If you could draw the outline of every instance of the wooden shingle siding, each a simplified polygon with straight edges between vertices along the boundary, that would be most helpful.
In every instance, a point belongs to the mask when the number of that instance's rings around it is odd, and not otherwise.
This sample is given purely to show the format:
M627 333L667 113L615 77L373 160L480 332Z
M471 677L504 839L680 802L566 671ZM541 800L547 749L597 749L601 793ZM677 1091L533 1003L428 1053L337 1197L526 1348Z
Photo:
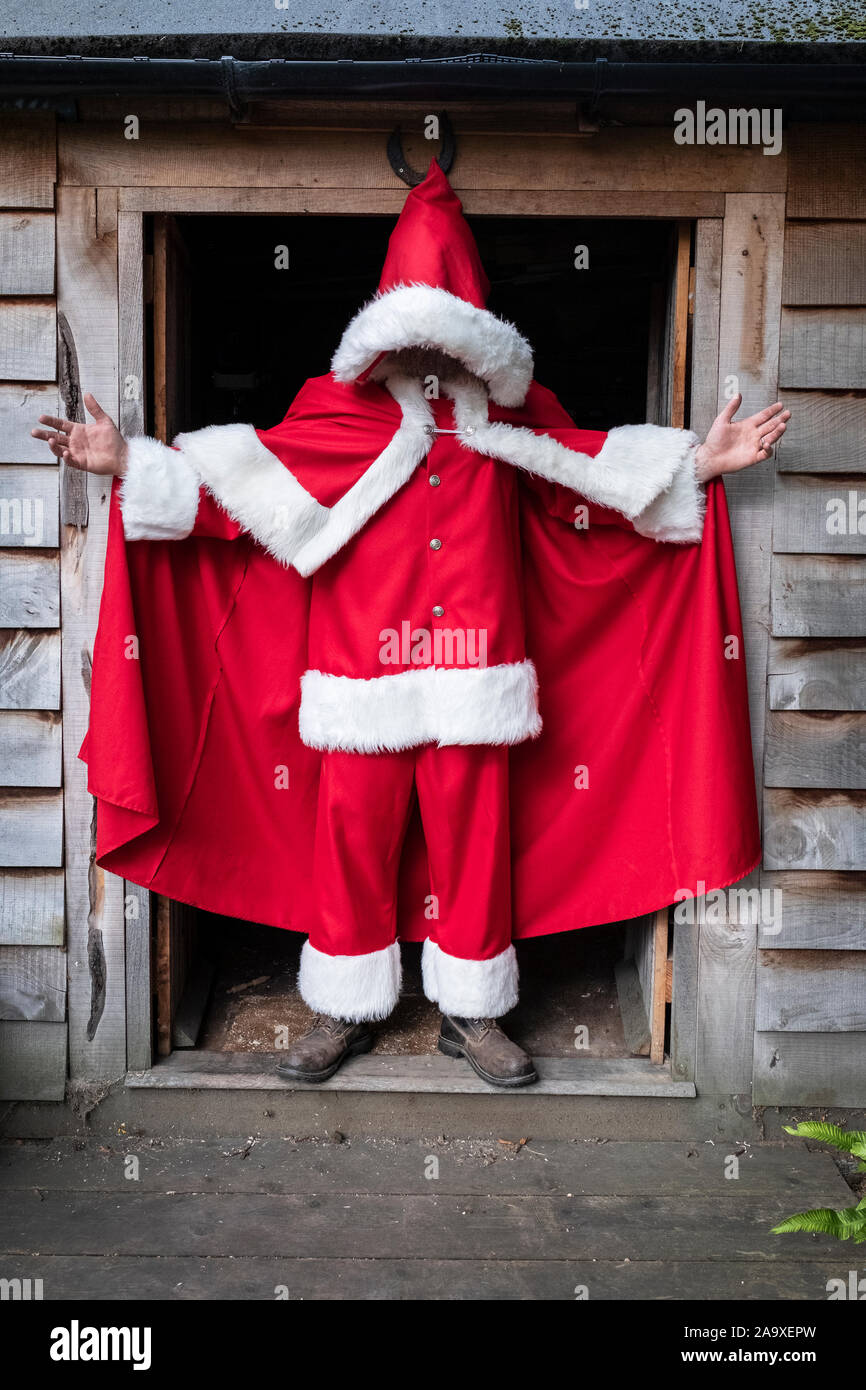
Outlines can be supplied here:
M63 798L61 792L8 788L0 791L0 867L59 867L63 861Z
M764 780L766 787L866 789L866 713L819 713L770 711L767 716Z
M53 378L56 372L57 334L56 308L53 300L7 297L0 300L0 378L10 381L27 381Z
M6 550L0 552L0 628L47 628L58 627L60 622L60 592L58 556L53 552Z
M782 309L779 369L779 385L784 388L839 390L866 390L866 308L788 308Z
M866 876L855 873L765 872L762 876L762 890L772 895L770 915L775 919L759 932L759 945L775 950L866 951ZM780 909L777 919L775 915L776 906Z
M780 443L778 454L778 469L780 473L859 474L866 472L866 395L847 391L830 393L804 390L781 390L778 396L792 412L795 423Z
M866 642L852 638L829 641L818 639L794 640L772 639L770 643L769 668L769 708L773 710L797 709L809 711L866 710Z
M788 222L786 229L782 304L801 306L824 306L863 305L866 301L866 223L859 222Z
M0 230L0 876L0 1096L13 1099L61 1099L66 1083L67 1031L66 1018L67 962L64 943L62 736L60 708L60 650L59 469L48 448L29 434L39 414L58 412L54 195L56 152L54 116L43 114L1 118Z
M772 577L772 634L777 637L864 637L866 605L866 559L846 556L833 557L777 555L773 558Z
M861 1106L866 1104L866 1067L864 1063L863 1033L833 1033L797 1032L771 1033L757 1032L755 1036L755 1077L752 1102L759 1106L782 1106L789 1105L827 1107Z
M11 548L57 548L59 541L59 469L31 465L0 465L0 546Z
M64 889L62 868L52 869L8 869L0 872L0 945L62 945L64 938Z
M758 954L756 1005L756 1028L762 1032L861 1032L866 1030L866 953L859 951L789 950L761 949Z
M0 630L0 709L43 710L56 710L60 708L60 670L61 636L59 631Z
M866 869L866 792L831 792L767 788L764 797L764 866L773 869L810 869L846 871Z
M866 144L863 124L794 124L786 134L789 164L787 214L790 219L857 219L866 221Z
M866 554L866 479L842 476L812 476L805 474L779 475L776 486L774 508L773 548L776 553L795 553Z
M0 949L0 1020L64 1021L66 1012L66 956L63 950L52 947L19 946L3 945Z
M7 1100L61 1101L64 1097L66 1086L67 1028L66 1022L16 1021L0 1021L0 1096Z
M0 217L0 295L54 295L54 218L51 212L1 212Z

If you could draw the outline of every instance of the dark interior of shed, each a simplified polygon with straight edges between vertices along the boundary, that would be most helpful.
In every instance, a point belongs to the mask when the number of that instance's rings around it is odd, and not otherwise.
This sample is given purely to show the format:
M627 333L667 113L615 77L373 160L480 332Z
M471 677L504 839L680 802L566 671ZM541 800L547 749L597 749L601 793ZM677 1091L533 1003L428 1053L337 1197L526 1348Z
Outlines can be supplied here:
M281 419L305 378L325 373L346 323L376 289L392 218L225 216L178 216L188 293L187 376L180 429L240 420L267 427ZM662 352L666 296L671 274L671 224L657 222L493 217L471 221L491 284L489 308L517 325L535 347L537 379L554 390L579 425L599 429L654 418L652 380ZM290 933L184 909L184 922L196 939L195 993L207 1002L186 1039L175 1030L174 1045L190 1045L201 1014L196 1045L212 1050L273 1052L279 1029L302 1032L310 1015L294 989L301 938ZM507 1023L513 1036L537 1055L608 1058L628 1055L614 976L623 949L624 925L614 924L519 943L522 1001ZM394 1015L381 1029L376 1051L393 1054L429 1053L435 1046L439 1017L420 989L420 946L404 946L404 995ZM587 1028L587 1051L575 1052L582 1027Z

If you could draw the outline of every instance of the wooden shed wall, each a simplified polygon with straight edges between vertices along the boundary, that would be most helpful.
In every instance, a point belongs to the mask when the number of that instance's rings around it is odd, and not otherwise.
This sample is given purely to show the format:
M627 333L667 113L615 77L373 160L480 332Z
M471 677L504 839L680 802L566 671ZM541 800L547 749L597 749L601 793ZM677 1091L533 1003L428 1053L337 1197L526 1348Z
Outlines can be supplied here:
M789 396L796 418L777 465L734 478L728 486L745 618L756 770L765 818L765 868L754 882L784 890L782 932L729 921L677 936L674 978L697 980L695 995L677 1008L680 1062L704 1093L751 1093L757 1102L866 1102L866 960L863 724L866 719L866 537L857 529L831 536L824 524L827 498L866 492L863 247L866 232L861 128L793 127L782 155L768 159L758 148L673 148L669 128L611 129L581 137L562 108L454 109L461 148L453 179L469 213L677 217L697 220L696 341L691 424L704 430L736 375L748 409ZM4 117L0 212L0 497L6 504L0 546L0 1038L3 1095L59 1098L68 1068L73 1080L117 1078L142 1053L142 1039L127 1033L125 994L142 972L141 897L93 864L93 808L77 753L86 723L89 667L101 579L108 495L104 481L58 469L28 433L36 414L58 408L77 416L84 386L129 428L141 428L141 397L118 389L119 373L140 375L141 219L144 211L398 212L405 194L383 159L384 136L397 117L382 106L294 103L229 127L218 104L136 102L141 138L125 139L122 102L82 103L82 122L57 126L49 115ZM44 524L38 535L25 523L39 499Z

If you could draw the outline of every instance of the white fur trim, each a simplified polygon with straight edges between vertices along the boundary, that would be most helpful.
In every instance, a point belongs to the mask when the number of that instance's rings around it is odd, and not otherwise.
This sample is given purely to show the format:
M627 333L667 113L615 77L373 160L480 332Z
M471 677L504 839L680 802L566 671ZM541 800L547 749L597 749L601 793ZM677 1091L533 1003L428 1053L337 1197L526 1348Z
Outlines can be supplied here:
M513 325L443 289L421 284L399 286L373 299L351 320L333 357L331 369L337 381L352 382L368 369L381 353L417 346L437 347L453 357L487 384L493 401L508 408L522 405L533 376L532 348Z
M200 485L198 477L181 453L154 439L136 436L128 441L127 470L120 485L120 503L125 536L128 541L182 539L189 535L193 528L198 507Z
M421 383L394 373L385 384L402 408L403 415L401 424L389 443L355 483L330 509L323 508L324 524L294 556L293 564L302 575L309 576L337 553L366 524L368 520L406 484L432 445L434 420L430 406L424 397Z
M353 956L342 955L332 956L318 950L307 939L302 948L297 987L306 1004L316 1012L346 1021L357 1022L384 1019L391 1013L399 998L401 983L401 957L399 944L395 942L380 950Z
M541 726L537 695L538 685L534 664L529 660L515 663L468 669L423 667L371 679L335 675L311 669L302 676L299 722L300 737L307 746L321 749L366 752L394 751L433 742L438 745L512 745L539 734Z
M620 426L611 430L596 457L570 448L547 435L499 422L489 423L484 390L460 385L453 389L456 425L462 445L569 488L597 504L617 510L632 521L641 518L640 532L662 540L699 540L702 532L704 497L695 477L694 458L699 438L691 431L649 424Z
M230 516L280 562L288 565L308 539L325 524L329 512L316 501L272 452L262 444L254 428L246 423L207 427L197 431L178 435L176 441L187 461Z
M429 938L424 941L422 953L422 974L424 994L446 1014L466 1018L498 1018L510 1011L518 1002L518 965L514 947L510 945L495 957L485 960L468 960L449 955Z
M698 480L695 469L695 460L699 439L687 431L676 431L682 435L690 436L683 444L682 460L668 489L633 520L634 528L641 534L661 542L686 543L701 542L707 503L705 486Z

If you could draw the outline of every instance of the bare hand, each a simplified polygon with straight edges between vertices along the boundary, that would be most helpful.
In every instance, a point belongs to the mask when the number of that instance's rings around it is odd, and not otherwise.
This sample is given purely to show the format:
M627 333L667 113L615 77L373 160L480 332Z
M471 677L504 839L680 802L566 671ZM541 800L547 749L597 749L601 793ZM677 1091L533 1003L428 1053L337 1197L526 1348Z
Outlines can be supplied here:
M791 414L780 401L739 422L734 422L733 418L742 403L742 396L737 394L715 420L703 444L699 446L696 455L696 473L701 483L720 475L741 470L772 457L772 447L784 433Z
M46 429L33 428L31 436L46 441L55 457L72 467L97 474L122 476L126 471L127 444L117 427L90 393L84 395L85 406L94 423L83 424L48 415L39 416L40 425L50 427Z

